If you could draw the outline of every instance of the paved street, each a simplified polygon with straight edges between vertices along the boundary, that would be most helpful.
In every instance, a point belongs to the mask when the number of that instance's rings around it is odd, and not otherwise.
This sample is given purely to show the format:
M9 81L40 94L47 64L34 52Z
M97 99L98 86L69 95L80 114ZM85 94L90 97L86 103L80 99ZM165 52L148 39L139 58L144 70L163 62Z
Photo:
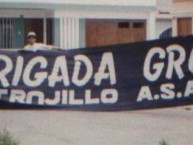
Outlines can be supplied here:
M90 112L68 111L39 111L35 110L29 111L20 111L0 110L0 128L1 130L6 127L16 139L20 140L20 145L159 145L159 142L164 139L169 145L193 145L193 108L191 105L189 108L183 107L164 109L140 111L107 112Z

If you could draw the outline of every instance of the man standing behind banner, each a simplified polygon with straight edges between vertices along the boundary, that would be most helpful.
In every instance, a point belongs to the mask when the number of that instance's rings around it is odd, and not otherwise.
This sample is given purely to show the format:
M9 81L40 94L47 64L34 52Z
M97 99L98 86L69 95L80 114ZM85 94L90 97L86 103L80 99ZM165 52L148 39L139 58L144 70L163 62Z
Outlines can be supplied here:
M39 50L43 50L48 49L49 50L53 48L54 48L54 46L48 45L41 43L37 43L36 40L36 33L34 32L28 32L27 36L27 40L28 44L23 48L26 50L35 51Z

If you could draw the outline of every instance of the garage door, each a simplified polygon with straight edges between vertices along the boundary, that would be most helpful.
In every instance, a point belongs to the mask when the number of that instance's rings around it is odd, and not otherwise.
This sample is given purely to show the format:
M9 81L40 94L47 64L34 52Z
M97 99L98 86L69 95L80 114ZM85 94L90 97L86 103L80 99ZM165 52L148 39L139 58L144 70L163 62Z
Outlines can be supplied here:
M192 18L178 18L177 22L178 26L177 25L178 31L178 36L185 36L191 34L192 34Z
M120 20L94 20L88 19L90 20L86 20L86 43L87 47L98 46L106 45L110 45L122 43L134 42L146 40L146 24L145 20Z

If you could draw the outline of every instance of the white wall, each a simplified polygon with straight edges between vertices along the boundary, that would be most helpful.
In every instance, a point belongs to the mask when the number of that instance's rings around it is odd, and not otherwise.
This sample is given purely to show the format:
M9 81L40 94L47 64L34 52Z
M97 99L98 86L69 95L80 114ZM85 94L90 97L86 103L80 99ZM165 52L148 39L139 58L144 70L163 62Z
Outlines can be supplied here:
M33 4L31 5L38 4L45 4L44 6L46 7L46 4L52 4L57 5L57 4L72 5L101 5L118 6L156 6L156 0L53 0L48 0L44 1L36 0L31 1L27 0L0 0L0 3L3 4L10 3L8 4L14 3L18 3Z
M192 16L193 14L193 1L189 1L185 2L177 2L173 4L173 14L174 16L178 16L182 17L185 16L183 17Z
M0 9L0 17L14 17L19 18L17 17L32 18L40 18L49 17L53 17L54 13L52 10L48 10L32 9Z
M171 12L172 10L173 0L157 0L157 9L162 12Z
M162 19L158 19L156 22L156 38L159 38L160 34L169 28L173 27L172 26L172 20Z
M92 6L88 7L80 6L82 7L67 7L64 9L59 9L55 11L55 17L70 17L87 18L96 18L117 19L147 19L149 16L149 12L153 9L140 8L142 9L135 8L117 7L107 7L109 8L103 7L96 7Z

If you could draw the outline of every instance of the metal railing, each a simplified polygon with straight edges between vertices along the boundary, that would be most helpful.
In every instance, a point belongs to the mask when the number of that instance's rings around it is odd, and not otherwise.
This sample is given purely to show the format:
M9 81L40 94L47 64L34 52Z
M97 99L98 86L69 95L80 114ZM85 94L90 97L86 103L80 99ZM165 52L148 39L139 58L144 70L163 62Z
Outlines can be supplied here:
M14 39L13 34L14 20L13 22L12 18L0 18L0 48L12 48L13 46L13 37Z

